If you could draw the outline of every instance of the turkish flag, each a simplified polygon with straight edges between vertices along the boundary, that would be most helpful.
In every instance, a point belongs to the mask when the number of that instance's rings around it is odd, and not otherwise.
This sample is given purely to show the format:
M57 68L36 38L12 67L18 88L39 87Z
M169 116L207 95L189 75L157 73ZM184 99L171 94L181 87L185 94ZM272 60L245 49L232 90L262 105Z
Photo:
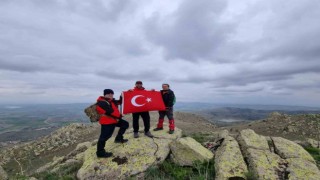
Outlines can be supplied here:
M122 98L123 96L122 103L122 114L134 113L138 112L153 111L165 110L165 106L160 92L158 91L148 91L144 90L142 91L126 91L122 93Z

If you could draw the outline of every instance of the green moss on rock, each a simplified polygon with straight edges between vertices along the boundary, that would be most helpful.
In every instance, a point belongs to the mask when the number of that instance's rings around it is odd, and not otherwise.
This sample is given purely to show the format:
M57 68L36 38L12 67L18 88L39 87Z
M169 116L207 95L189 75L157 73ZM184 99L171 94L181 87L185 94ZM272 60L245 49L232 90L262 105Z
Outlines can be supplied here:
M168 129L166 128L162 131L152 132L155 138L150 138L142 135L138 138L133 138L132 133L128 132L124 137L130 140L123 144L118 144L114 143L114 137L108 140L105 147L106 151L113 153L113 156L109 158L96 158L96 146L90 147L84 154L84 162L77 174L78 179L122 179L139 173L144 171L152 165L162 162L168 155L170 151L169 147L169 143L175 139L181 137L182 131L176 127L175 134L168 134ZM126 159L126 163L117 163L115 158Z
M195 161L201 161L199 162L208 161L213 158L213 153L204 147L198 142L192 138L190 137L184 137L186 138L181 138L177 140L170 143L170 148L172 152L171 156L174 162L179 165L182 166L192 166Z
M219 180L225 180L230 178L241 177L245 179L245 174L248 172L247 165L246 165L240 150L238 143L235 139L230 136L226 136L222 144L218 149L215 154L215 165L216 179Z

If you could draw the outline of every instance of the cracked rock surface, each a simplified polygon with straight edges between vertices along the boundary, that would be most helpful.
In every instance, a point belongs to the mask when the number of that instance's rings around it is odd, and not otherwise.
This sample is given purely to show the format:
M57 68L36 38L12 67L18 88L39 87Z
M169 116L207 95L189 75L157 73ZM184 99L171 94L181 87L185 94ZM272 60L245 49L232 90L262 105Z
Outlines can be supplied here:
M123 137L129 140L127 143L122 144L114 143L114 137L109 139L106 144L105 150L108 152L112 152L113 156L110 158L97 158L95 152L96 154L96 146L90 147L84 154L83 164L77 174L78 179L124 179L127 177L143 172L151 166L160 163L164 161L169 154L170 150L169 147L169 143L181 137L182 131L176 127L174 134L168 134L169 129L165 126L163 131L152 131L152 134L156 137L152 138L147 137L141 132L139 138L133 138L133 133L129 131Z
M241 150L242 157L240 159L244 159L249 171L253 174L254 178L259 180L268 179L283 180L290 179L319 179L320 175L320 172L315 163L314 159L299 145L289 140L279 137L267 137L256 134L252 129L245 129L240 132L236 138ZM228 143L232 142L232 138L225 139L221 146L217 150L216 155L216 159L220 159L227 154L236 153L231 151L227 152L224 150L227 142ZM215 166L221 169L225 169L224 172L232 172L238 168L231 167L228 169L222 164L226 161L216 161ZM224 177L235 177L235 174L229 174L224 173L224 176L220 175L222 178L217 179L228 179ZM229 161L238 161L240 155L238 155ZM239 176L243 175L246 170L242 168L242 170ZM234 149L236 149L237 143L233 142ZM223 152L221 156L221 151Z

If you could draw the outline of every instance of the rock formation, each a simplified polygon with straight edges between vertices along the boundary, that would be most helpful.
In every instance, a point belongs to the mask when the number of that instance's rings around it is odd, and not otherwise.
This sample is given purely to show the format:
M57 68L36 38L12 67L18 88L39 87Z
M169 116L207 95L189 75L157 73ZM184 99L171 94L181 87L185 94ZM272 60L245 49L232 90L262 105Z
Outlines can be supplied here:
M95 153L96 151L96 146L92 146L85 152L84 157L84 162L81 168L77 174L78 179L115 179L124 178L143 172L151 166L163 162L169 154L170 150L169 147L169 143L176 139L180 138L182 133L183 132L179 129L177 127L174 134L168 134L168 128L165 127L163 131L153 132L154 138L150 138L142 135L138 138L133 138L132 133L129 132L125 134L125 138L129 139L128 143L122 144L117 144L113 142L115 138L112 138L107 141L105 149L113 153L113 156L110 158L97 158Z
M215 154L215 165L216 179L218 180L222 180L232 178L245 178L245 173L249 172L248 171L247 166L244 160L238 143L234 138L230 136L226 136L223 140L222 144L221 145L217 150Z
M170 148L172 152L171 157L173 161L177 164L181 166L192 166L194 162L198 161L202 162L211 160L213 157L213 153L204 147L198 142L192 138L190 137L184 137L186 138L181 138L177 140L170 143Z

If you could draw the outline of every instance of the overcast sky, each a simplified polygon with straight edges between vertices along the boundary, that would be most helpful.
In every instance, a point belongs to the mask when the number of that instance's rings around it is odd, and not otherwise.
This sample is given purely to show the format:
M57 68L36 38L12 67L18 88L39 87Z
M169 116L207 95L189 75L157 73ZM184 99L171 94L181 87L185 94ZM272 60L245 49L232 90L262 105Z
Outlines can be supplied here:
M320 0L248 0L244 1L234 0L186 0L182 1L162 0L92 0L88 1L70 0L0 0L0 103L63 103L94 102L106 87L113 89L118 97L122 91L133 87L136 80L143 81L145 88L159 90L164 82L169 83L177 96L177 101L225 103L303 105L320 106Z

